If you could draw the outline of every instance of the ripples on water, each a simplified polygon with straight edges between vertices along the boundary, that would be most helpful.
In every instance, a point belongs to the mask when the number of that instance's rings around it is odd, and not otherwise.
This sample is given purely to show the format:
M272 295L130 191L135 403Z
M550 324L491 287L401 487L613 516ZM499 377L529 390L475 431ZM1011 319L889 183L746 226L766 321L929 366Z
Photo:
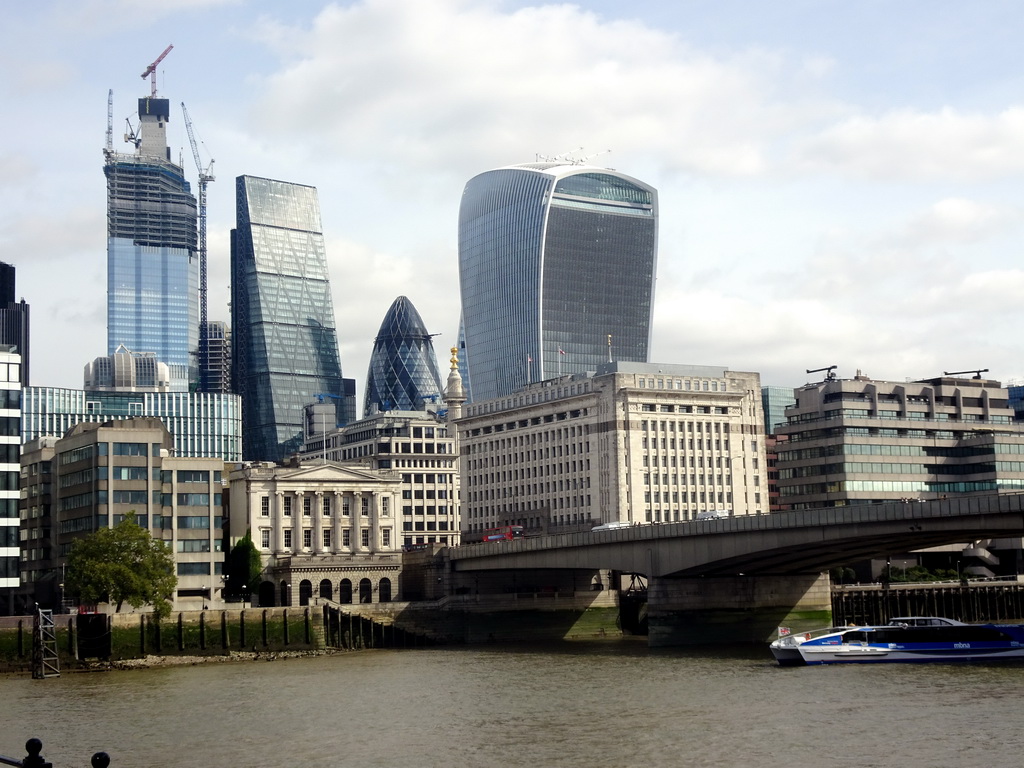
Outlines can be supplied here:
M372 651L317 658L84 674L37 682L22 676L0 678L0 754L22 757L24 740L38 735L54 768L85 767L92 752L106 750L113 756L112 768L242 768L328 766L407 768L534 768L675 768L679 766L893 766L923 768L1020 765L1024 744L1019 729L1024 692L1024 665L873 665L783 669L776 666L766 648L650 650L635 641L546 647L487 647L401 651Z

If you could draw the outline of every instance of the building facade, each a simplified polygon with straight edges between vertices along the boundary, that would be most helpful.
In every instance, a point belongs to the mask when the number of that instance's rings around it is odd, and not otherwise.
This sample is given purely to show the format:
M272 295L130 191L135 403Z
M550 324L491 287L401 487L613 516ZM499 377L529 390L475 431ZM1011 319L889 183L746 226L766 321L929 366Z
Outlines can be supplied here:
M286 466L269 463L247 463L234 469L228 478L231 540L236 543L248 530L264 560L263 581L253 602L265 606L308 605L314 596L343 603L389 602L400 598L401 553L396 512L400 497L400 480L394 471L378 471L320 461L294 462Z
M24 390L22 401L21 426L25 442L44 436L62 437L73 427L82 423L96 423L138 417L158 417L172 435L174 454L179 457L196 458L218 458L229 462L240 461L242 453L242 405L239 395L180 392L141 392L91 391L49 387L29 387Z
M198 609L218 603L221 599L223 559L223 461L216 458L188 458L174 456L171 435L157 418L139 418L77 425L62 439L43 438L26 443L22 508L24 535L22 572L27 584L50 583L50 589L40 588L38 596L44 600L65 597L59 593L60 574L75 541L102 528L114 527L129 514L155 538L163 541L173 550L178 581L173 603L176 610Z
M217 393L231 393L231 339L230 330L227 324L221 321L209 321L207 325L207 349L206 370L204 380L206 384L205 391Z
M471 400L486 400L510 394L529 383L593 369L610 360L646 362L649 358L656 264L658 220L657 192L647 184L612 170L582 165L536 163L496 169L474 177L465 186L459 216L459 260L462 321L468 375L463 376Z
M237 228L232 231L231 261L232 363L233 390L243 398L243 458L253 461L279 461L303 447L303 407L320 394L342 399L344 393L317 192L313 187L242 175L236 180ZM344 405L335 399L337 424L343 421Z
M459 460L455 431L434 411L392 411L373 415L337 430L328 430L324 443L324 430L317 431L316 420L312 420L303 456L307 461L322 460L395 473L400 480L400 527L401 545L406 546L425 544L457 545L460 541Z
M735 515L757 514L768 511L759 375L706 366L612 363L599 366L595 373L576 374L537 383L509 396L467 405L457 425L461 453L462 525L464 536L471 538L492 527L519 523L535 534L587 529L595 525L619 521L638 524L693 520L700 512L722 510Z
M438 404L441 398L441 388L436 359L431 339L417 310L405 296L400 296L391 305L375 339L368 370L363 416L367 417L377 412L425 410L429 404Z
M172 162L165 134L170 117L170 100L146 97L138 100L139 128L127 138L136 146L133 153L119 153L106 148L104 171L107 182L107 354L112 354L120 347L154 355L169 366L174 390L186 392L197 373L194 357L198 345L199 323L199 260L197 252L197 202L180 166Z
M897 501L903 499L926 500L971 493L1024 490L1024 427L1015 421L1007 390L995 380L946 377L910 382L873 380L859 373L854 379L831 379L794 390L794 406L786 409L788 423L777 430L787 441L777 446L780 502L799 509Z
M19 567L19 531L20 515L19 511L21 451L20 417L21 397L21 358L12 345L0 349L0 613L14 613L14 596L20 584Z
M6 345L13 346L21 358L21 383L23 387L29 385L30 331L29 305L23 299L16 301L15 283L16 271L14 266L0 261L0 346Z

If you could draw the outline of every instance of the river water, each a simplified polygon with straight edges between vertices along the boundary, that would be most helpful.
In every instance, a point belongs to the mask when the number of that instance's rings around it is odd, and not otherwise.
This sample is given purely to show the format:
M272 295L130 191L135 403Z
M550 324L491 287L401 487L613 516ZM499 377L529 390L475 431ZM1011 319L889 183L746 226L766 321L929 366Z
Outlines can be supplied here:
M260 768L265 767L440 768L664 768L684 766L899 766L903 768L990 768L1023 763L1024 665L883 665L778 668L767 648L654 649L633 640L538 647L476 647L416 650L375 650L320 657L72 674L39 682L24 676L0 676L0 754L22 758L25 739L37 735L53 768L86 768L93 751L108 751L112 768Z

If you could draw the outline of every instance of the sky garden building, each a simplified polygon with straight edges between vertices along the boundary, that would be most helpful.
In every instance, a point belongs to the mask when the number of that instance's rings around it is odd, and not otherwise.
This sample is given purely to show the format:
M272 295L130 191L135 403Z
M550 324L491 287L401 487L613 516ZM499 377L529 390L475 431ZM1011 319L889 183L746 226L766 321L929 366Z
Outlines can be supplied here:
M617 171L585 165L545 162L499 168L476 176L465 185L459 216L459 254L462 324L470 399L485 400L511 394L529 383L593 369L610 360L648 362L656 262L658 215L657 192L652 187Z

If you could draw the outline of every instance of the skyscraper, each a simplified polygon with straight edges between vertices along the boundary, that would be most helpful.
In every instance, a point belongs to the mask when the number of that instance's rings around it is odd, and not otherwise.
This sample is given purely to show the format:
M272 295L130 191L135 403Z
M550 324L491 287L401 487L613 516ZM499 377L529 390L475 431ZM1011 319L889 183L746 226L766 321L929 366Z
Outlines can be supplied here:
M236 179L237 228L232 231L231 250L232 374L233 388L243 399L243 459L253 461L278 461L303 447L303 407L320 395L333 398L338 422L344 421L343 386L317 192L314 187L242 175Z
M23 300L15 301L15 266L0 261L0 345L14 346L21 358L20 379L22 387L29 387L29 305Z
M133 154L114 152L108 142L104 163L108 194L108 287L107 304L108 354L112 354L121 346L138 353L155 353L159 361L169 364L173 389L185 391L197 372L193 356L198 346L199 318L199 264L197 254L197 204L181 167L171 161L165 132L169 119L169 100L146 96L138 100L139 127L127 137L136 146Z
M364 416L368 417L376 411L402 410L407 411L424 410L428 401L440 404L441 385L436 360L430 337L419 314L407 297L401 295L392 304L385 317L375 340L369 365L364 403Z
M647 363L649 355L657 243L657 192L651 186L613 170L565 163L534 163L500 168L476 176L467 183L461 203L459 225L459 259L463 325L471 398L476 401L507 395L530 382L593 369L609 360Z

